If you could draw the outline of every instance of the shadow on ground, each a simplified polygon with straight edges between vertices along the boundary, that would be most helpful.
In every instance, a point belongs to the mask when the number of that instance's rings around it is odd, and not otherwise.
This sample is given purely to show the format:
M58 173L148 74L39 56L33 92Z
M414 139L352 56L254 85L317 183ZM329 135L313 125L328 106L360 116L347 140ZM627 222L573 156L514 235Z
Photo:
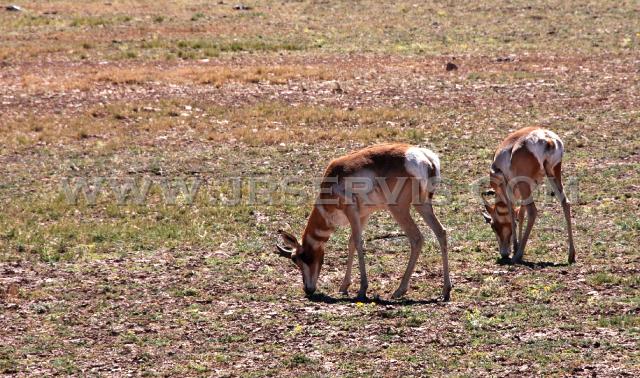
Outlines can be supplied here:
M318 303L334 304L341 303L355 303L359 302L368 303L375 303L381 305L398 305L403 306L420 305L440 303L444 303L441 298L436 298L421 300L406 299L394 300L387 300L377 296L373 298L366 298L364 299L356 297L349 297L345 296L339 297L334 297L321 293L315 294L308 297L310 301Z
M525 261L515 262L510 258L500 258L496 260L498 265L521 265L533 269L541 269L549 267L568 267L572 264L566 263L547 262L545 261L541 262L537 262Z

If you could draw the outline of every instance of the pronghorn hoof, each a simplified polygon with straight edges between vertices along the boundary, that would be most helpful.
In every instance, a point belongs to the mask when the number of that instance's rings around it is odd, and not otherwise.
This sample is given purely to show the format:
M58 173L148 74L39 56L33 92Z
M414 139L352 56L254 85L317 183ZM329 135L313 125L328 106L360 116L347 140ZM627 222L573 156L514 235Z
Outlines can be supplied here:
M407 291L406 289L398 289L393 293L392 298L393 299L398 299L402 297Z

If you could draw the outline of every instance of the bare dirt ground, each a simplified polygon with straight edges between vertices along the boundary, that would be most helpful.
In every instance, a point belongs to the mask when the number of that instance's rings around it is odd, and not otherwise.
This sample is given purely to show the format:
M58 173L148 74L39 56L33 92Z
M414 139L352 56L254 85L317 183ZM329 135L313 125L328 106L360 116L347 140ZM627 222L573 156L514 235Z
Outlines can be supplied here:
M55 375L356 376L640 376L640 184L639 9L636 3L516 2L458 6L424 2L254 1L241 11L228 2L72 1L21 2L24 12L0 11L0 270L0 374L11 376ZM405 299L390 300L408 260L408 243L404 238L374 239L399 230L388 215L375 216L366 231L370 302L356 302L357 273L348 297L336 293L345 269L347 230L340 230L330 242L317 294L305 299L296 267L273 254L278 228L300 234L313 199L312 178L319 176L330 159L357 148L391 140L427 146L440 154L444 181L435 211L449 233L453 293L450 303L440 301L441 265L437 244L422 221L420 226L428 238ZM495 235L484 222L470 184L486 175L495 146L510 130L540 124L557 132L567 145L563 166L572 200L578 263L569 266L562 211L554 198L541 189L538 197L540 213L522 266L499 263ZM266 191L269 183L293 176L306 195L269 202L263 191L253 200L247 196L252 181ZM98 182L103 184L94 204L84 198L70 204L63 183ZM193 204L184 192L168 205L161 183L202 182ZM152 185L147 196L137 204L135 190L119 198L116 192L129 181L138 189L146 179ZM243 196L235 205L221 202L233 196L233 178L241 178Z

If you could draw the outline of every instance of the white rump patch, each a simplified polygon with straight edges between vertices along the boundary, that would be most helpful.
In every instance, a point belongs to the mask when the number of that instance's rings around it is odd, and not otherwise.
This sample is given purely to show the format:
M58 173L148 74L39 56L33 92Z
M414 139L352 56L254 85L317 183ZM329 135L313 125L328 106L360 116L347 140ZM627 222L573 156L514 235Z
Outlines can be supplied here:
M558 135L551 131L543 129L536 129L524 137L515 145L503 150L499 151L496 155L494 159L493 165L504 173L510 181L513 175L511 171L511 161L512 155L515 149L523 147L530 151L539 163L541 170L544 170L545 163L550 167L557 165L562 159L564 151L564 146L562 141ZM548 148L548 140L553 142L554 148Z
M527 148L535 157L543 169L545 162L551 167L557 165L561 160L563 155L564 149L563 143L557 134L551 131L543 129L538 129L533 131L527 136L525 137L523 142ZM547 148L547 140L551 140L554 144L554 148L550 149Z
M431 171L433 177L440 177L440 161L438 156L429 149L417 147L410 147L405 154L406 159L405 168L407 172L420 180L421 188L425 189L428 187L429 171Z

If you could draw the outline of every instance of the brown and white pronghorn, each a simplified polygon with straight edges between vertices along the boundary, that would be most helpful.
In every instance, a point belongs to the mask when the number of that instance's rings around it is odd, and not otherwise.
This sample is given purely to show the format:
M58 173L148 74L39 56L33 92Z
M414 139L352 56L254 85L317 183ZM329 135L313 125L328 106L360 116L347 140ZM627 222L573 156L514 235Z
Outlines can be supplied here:
M561 166L564 149L564 145L561 139L551 131L537 127L527 127L511 133L497 148L491 168L490 183L492 190L484 194L496 194L495 204L491 205L483 198L486 211L482 214L494 231L498 240L500 253L503 258L508 258L512 244L514 251L513 261L518 263L522 260L526 244L537 215L537 211L533 198L533 192L546 174L562 206L567 227L569 249L568 262L575 263L575 249L573 241L570 204L562 189ZM527 226L523 234L522 230L525 212L528 216ZM515 205L516 200L521 200L521 206L516 210ZM515 232L516 226L516 217L519 224L517 237Z
M393 294L394 299L406 294L424 239L410 212L413 205L437 237L442 255L444 280L443 295L445 301L449 300L451 287L448 264L446 232L434 214L432 204L435 182L440 178L440 162L438 156L428 149L402 144L384 144L363 149L334 160L328 166L320 183L320 193L309 217L300 243L294 236L283 231L279 232L285 246L277 245L279 255L292 259L302 272L304 290L308 296L314 293L325 254L325 244L338 226L351 226L351 234L348 247L347 269L340 288L341 293L346 294L351 282L351 274L354 252L357 251L360 273L359 298L365 298L368 285L365 264L362 233L370 214L377 210L388 210L409 238L411 249L408 265L398 288Z

